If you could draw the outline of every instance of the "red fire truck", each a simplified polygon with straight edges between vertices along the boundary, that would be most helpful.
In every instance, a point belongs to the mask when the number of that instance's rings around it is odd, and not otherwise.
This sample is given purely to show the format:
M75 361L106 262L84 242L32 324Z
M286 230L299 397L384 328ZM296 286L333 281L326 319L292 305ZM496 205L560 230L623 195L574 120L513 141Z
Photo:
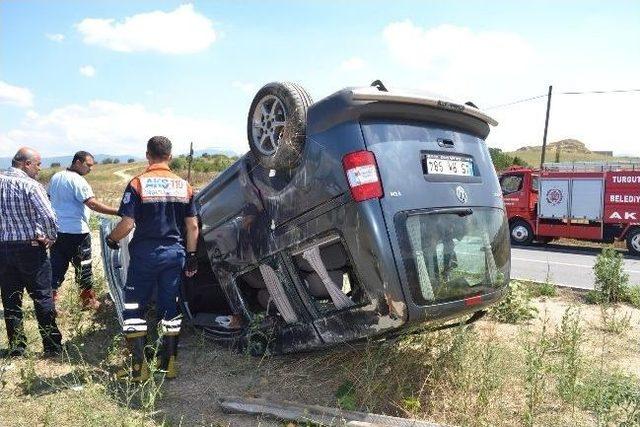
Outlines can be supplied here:
M512 243L524 245L529 244L534 240L545 242L561 237L611 243L616 240L625 240L630 253L636 255L640 254L640 164L624 163L557 163L545 164L542 170L518 167L513 167L503 172L500 177L500 182L509 220Z

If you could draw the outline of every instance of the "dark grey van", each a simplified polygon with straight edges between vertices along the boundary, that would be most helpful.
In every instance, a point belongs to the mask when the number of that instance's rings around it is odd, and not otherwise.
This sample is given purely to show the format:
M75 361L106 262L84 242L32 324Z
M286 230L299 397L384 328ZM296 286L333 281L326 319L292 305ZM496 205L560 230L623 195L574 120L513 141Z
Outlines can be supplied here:
M251 150L199 192L196 201L201 226L199 274L183 284L180 304L186 320L220 340L250 346L251 351L283 353L318 348L404 329L419 323L469 317L473 320L504 294L510 275L509 232L500 188L485 142L490 126L498 124L469 103L464 105L411 93L388 91L379 81L370 87L344 89L313 104L305 89L290 83L269 83L258 92L249 111L247 130ZM115 253L105 246L102 250L112 295L120 313L121 292L128 263L126 249ZM112 223L104 222L102 232L108 233Z

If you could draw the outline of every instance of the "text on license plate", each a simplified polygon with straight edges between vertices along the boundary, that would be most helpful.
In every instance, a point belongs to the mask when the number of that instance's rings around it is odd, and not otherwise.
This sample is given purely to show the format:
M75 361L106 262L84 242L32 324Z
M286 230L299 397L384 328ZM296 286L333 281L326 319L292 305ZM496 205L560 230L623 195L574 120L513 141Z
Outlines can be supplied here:
M473 176L473 164L471 160L467 160L463 158L447 158L444 156L433 156L427 155L425 161L427 168L427 173L430 174L453 175L468 176Z

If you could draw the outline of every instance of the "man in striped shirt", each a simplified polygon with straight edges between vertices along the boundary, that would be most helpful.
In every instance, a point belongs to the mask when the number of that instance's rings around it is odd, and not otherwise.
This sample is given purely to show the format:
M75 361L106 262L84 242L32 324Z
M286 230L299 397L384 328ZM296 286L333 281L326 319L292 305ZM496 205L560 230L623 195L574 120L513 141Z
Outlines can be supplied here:
M22 356L26 349L26 338L23 326L22 299L25 287L33 301L40 333L42 337L45 357L58 355L61 351L61 334L56 324L54 303L52 298L51 279L51 266L47 250L56 239L57 229L56 217L44 189L35 179L40 170L41 158L38 152L29 148L20 148L13 159L11 168L4 174L0 174L0 289L9 344L9 348L3 352L3 356Z

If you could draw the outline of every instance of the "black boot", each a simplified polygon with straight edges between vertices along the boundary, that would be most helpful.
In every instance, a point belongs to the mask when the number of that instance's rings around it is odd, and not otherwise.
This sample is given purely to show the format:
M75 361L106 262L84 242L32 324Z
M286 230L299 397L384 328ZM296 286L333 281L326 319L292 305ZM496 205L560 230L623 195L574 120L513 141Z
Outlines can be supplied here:
M165 373L165 378L170 379L176 378L177 374L177 351L179 332L166 332L162 338L162 347L160 353L159 370Z
M125 336L127 345L131 358L131 366L126 364L117 372L116 376L120 379L130 378L133 382L145 382L149 377L149 369L144 350L146 345L146 332L135 332L131 333L126 333Z

